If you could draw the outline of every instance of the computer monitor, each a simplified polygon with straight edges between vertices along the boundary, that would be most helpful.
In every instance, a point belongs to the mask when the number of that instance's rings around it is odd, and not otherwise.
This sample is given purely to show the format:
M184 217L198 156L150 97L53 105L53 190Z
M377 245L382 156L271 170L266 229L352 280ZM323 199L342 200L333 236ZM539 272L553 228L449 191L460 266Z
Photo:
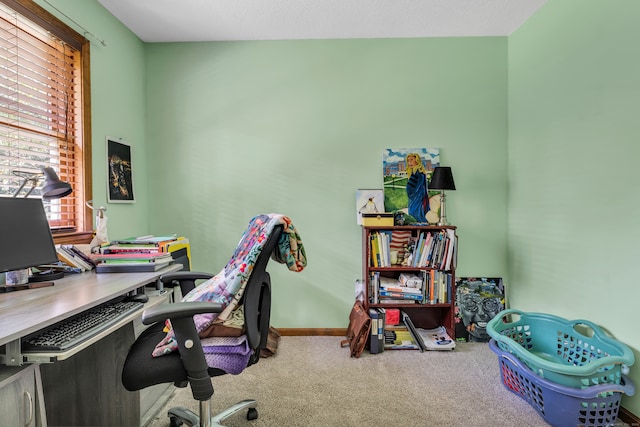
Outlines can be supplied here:
M28 268L46 264L56 263L58 259L57 254L47 219L42 200L40 199L0 197L0 273L8 271Z

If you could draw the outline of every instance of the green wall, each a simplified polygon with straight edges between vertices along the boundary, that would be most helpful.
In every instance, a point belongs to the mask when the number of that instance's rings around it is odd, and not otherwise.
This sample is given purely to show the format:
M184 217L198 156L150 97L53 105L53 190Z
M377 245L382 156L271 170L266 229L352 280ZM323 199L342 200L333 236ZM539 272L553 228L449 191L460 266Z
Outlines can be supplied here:
M150 230L157 232L177 232L191 239L194 269L218 271L228 260L249 219L257 213L280 212L290 216L305 243L309 264L302 273L294 273L277 264L271 267L275 300L272 316L274 327L345 328L354 298L354 281L361 276L361 233L355 216L355 190L359 188L382 188L382 156L383 148L440 147L441 163L452 166L458 190L449 194L448 219L460 227L460 273L470 275L506 275L506 38L431 39L228 42L155 44L146 47L147 125L150 164Z
M593 320L633 348L638 359L640 343L631 318L640 292L633 282L638 272L639 210L634 165L640 157L638 108L640 63L637 53L639 1L551 0L509 38L292 41L161 44L145 45L95 1L50 0L57 7L108 42L107 48L92 40L94 200L108 208L110 238L149 233L182 233L192 240L195 269L217 271L224 265L251 216L260 212L281 212L291 216L306 245L310 267L297 275L278 265L272 268L275 297L273 324L277 327L345 327L353 295L353 281L360 276L360 232L355 223L355 188L381 188L381 157L383 147L440 147L442 164L452 166L458 190L448 195L448 218L459 227L460 246L459 275L505 276L511 307ZM105 136L120 137L133 145L136 204L106 204ZM624 398L623 405L639 415L640 397ZM632 369L632 379L639 385L638 369Z
M91 43L92 123L93 193L94 207L105 206L107 210L109 238L115 238L148 233L148 164L145 116L146 103L145 92L145 44L140 40L96 1L58 0L47 0L56 8L107 43L106 48L94 37L86 34ZM137 202L131 204L107 204L107 180L106 137L120 138L132 146L134 193ZM58 17L81 34L85 31L42 0L36 0L38 4Z
M640 200L638 193L637 165L640 158L640 125L638 103L640 96L640 57L638 53L640 3L636 0L618 0L611 2L596 0L552 0L509 38L509 197L509 268L512 306L527 311L538 311L556 314L571 319L581 318L593 321L633 348L636 359L640 359L640 334L632 319L640 298L640 288L636 282L640 272L638 261L640 236ZM637 395L623 400L623 406L640 415L640 399ZM632 367L631 378L640 385L640 369Z

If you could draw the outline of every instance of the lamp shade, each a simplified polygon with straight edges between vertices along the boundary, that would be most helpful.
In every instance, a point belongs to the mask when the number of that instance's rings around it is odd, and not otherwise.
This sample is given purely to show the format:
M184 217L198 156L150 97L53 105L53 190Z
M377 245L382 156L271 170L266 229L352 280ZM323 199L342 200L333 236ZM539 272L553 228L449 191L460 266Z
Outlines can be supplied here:
M45 181L42 187L42 199L54 199L61 198L68 195L73 191L71 185L67 183L60 180L54 170L50 167L46 167L42 169L45 179Z
M436 167L433 172L429 186L429 189L434 190L454 190L456 189L452 172L451 167Z

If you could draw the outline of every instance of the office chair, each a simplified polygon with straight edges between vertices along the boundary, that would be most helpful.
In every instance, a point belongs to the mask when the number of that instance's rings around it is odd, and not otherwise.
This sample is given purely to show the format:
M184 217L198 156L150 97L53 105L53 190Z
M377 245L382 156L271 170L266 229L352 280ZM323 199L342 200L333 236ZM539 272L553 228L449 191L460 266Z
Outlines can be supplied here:
M129 352L123 368L122 381L127 390L135 391L157 384L173 382L176 387L190 386L194 399L199 400L199 416L185 408L171 408L168 412L171 427L177 427L183 424L190 426L220 426L226 418L247 408L247 419L252 420L258 417L256 400L244 400L214 416L211 415L211 399L214 392L211 377L227 374L224 370L208 366L193 317L197 314L210 313L221 313L223 308L222 304L211 302L177 302L145 310L142 322L151 326L138 337ZM283 232L283 225L276 225L267 239L248 279L240 302L243 306L246 333L249 346L252 351L249 359L248 366L259 361L261 349L265 348L268 336L271 300L270 277L266 269L269 260ZM182 295L187 295L196 285L196 280L212 278L212 274L184 271L164 274L160 279L165 286L180 285ZM170 319L179 350L159 357L152 357L152 353L157 344L167 335L163 330L166 319Z

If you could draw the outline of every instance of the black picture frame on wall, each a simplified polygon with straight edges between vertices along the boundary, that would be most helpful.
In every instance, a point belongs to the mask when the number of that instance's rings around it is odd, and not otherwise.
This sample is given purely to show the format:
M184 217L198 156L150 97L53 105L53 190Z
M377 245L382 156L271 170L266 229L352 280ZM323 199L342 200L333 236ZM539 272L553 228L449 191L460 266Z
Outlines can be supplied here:
M135 202L133 180L132 157L131 146L120 139L106 137L107 147L107 166L108 198L108 203L131 203Z

